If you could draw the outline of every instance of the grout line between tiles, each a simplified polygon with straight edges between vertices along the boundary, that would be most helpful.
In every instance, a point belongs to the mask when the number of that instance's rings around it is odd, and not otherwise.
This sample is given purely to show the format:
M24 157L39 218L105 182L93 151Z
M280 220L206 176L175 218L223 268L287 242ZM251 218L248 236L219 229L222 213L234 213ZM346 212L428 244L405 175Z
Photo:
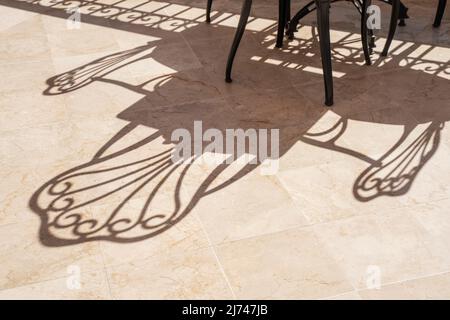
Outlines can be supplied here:
M110 279L107 267L105 256L103 250L102 242L100 242L99 245L99 250L100 250L103 267L107 284L107 287L110 299L111 300L113 299L113 295L112 295Z
M450 274L450 269L448 269L448 270L436 273L433 273L421 276L409 278L403 280L388 282L382 285L381 285L380 289L382 289L384 287L393 286L391 285L401 284L407 282L424 279L433 277L446 274ZM359 288L355 289L358 293L363 291L367 291L371 289L357 289ZM373 289L371 290L375 290L377 289Z
M358 290L357 289L353 289L353 290L348 291L334 295L325 297L324 298L320 298L317 300L326 300L336 298L347 294L354 293L358 294Z
M211 240L207 232L203 223L198 215L194 213L197 220L200 224L209 244L209 246L213 252L221 273L225 280L232 294L233 298L233 299L237 299L236 295L231 285L227 276L220 260L216 252L216 249Z
M342 222L348 220L355 219L353 218L372 216L376 217L379 213L370 210L365 214L361 215L355 215L322 222L306 224L307 225L298 225L290 227L285 229L267 233L245 237L233 240L223 242L213 245L220 247L232 243L244 240L249 240L254 239L260 237L270 236L282 233L291 231L295 229L301 230L329 224L337 222ZM424 203L419 203L419 205L424 205L442 201L446 200L450 198L444 198L438 199L428 202ZM397 209L411 207L418 204L408 204L406 205L396 206L388 209Z

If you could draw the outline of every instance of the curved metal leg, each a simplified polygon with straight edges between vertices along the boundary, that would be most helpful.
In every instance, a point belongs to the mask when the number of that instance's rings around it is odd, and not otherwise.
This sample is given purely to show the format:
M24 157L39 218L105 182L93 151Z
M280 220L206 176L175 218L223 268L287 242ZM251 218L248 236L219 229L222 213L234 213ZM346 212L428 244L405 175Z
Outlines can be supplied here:
M286 22L290 20L291 18L291 0L287 0L286 3Z
M211 20L210 16L212 4L212 0L207 0L206 15L206 22L209 23L211 22Z
M408 19L409 17L407 14L408 8L400 1L399 17L397 18L400 20L398 24L400 26L406 26L405 19ZM390 5L392 5L392 1L394 0L380 0Z
M244 0L239 21L232 45L229 53L226 70L226 82L232 82L231 75L232 68L234 59L246 26L250 12L252 3L252 0Z
M375 36L373 30L373 29L368 28L367 32L368 32L369 53L371 55L373 52L373 48L376 47L375 42ZM363 0L352 0L353 3L356 8L357 8L361 15L362 20L363 18L362 14L363 12L363 8L362 10L363 4ZM370 6L371 2L366 5L368 6L366 7ZM365 8L367 14L367 8L366 9ZM368 15L367 18L368 20Z
M400 0L399 19L400 20L398 26L406 26L405 19L408 19L409 17L407 13L408 9Z
M373 52L373 48L377 47L376 46L375 41L375 37L374 33L372 29L370 29L368 30L369 34L369 48L370 50L369 51L371 55Z
M370 50L369 46L368 31L367 20L368 22L368 15L367 11L369 4L370 0L362 0L361 11L361 30L362 46L363 48L366 65L371 65Z
M448 0L439 0L438 8L436 14L433 26L434 27L436 28L440 26L443 15L446 7L447 1Z
M280 49L283 45L284 32L287 21L287 2L290 0L279 0L279 6L278 25L277 36L276 43L276 47Z
M299 21L305 16L315 10L316 10L316 5L315 0L313 0L308 3L293 16L290 20L288 26L287 34L289 38L289 39L293 39L294 33L296 31Z
M389 31L385 45L383 50L381 54L383 56L387 56L390 46L394 36L396 30L397 22L399 15L400 1L398 0L392 0L391 20L390 21Z
M325 105L329 106L333 105L333 82L332 75L331 52L330 37L329 14L330 0L315 0L317 9L317 18L319 34L322 64L325 86Z

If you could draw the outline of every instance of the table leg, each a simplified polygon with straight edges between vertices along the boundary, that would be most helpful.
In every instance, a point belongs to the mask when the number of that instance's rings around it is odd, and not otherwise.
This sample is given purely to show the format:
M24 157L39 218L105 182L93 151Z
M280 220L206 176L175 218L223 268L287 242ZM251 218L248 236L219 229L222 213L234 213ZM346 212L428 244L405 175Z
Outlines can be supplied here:
M212 0L207 0L206 17L206 22L209 23L211 22L211 20L210 16L212 4Z
M366 65L371 65L370 50L370 46L368 36L368 28L367 24L368 20L368 15L367 11L369 4L370 0L362 0L361 9L361 33L362 43Z
M441 22L445 9L447 2L447 0L439 0L438 8L436 13L435 20L433 26L436 28L440 26Z
M315 0L317 9L317 19L319 34L322 65L325 85L325 105L329 106L333 105L333 86L332 71L331 54L330 35L329 14L330 4L330 0Z
M284 36L284 32L287 21L287 0L279 0L279 11L278 26L276 43L276 47L278 48L282 48L283 44Z
M397 21L399 16L400 5L400 1L398 0L392 0L392 7L390 24L389 29L389 33L383 50L381 54L381 56L387 56L391 43L395 34L396 29L397 25Z
M234 38L229 54L227 63L226 72L226 82L232 82L231 75L232 68L234 59L246 26L250 12L252 3L252 0L244 0L238 25Z
M288 22L291 18L291 0L287 0L286 7L286 19Z

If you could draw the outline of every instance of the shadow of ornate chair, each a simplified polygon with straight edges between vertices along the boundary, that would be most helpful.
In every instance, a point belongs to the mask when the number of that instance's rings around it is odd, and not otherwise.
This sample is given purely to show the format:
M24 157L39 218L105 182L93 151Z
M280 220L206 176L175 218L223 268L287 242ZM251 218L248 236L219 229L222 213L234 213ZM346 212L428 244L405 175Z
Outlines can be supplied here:
M262 165L245 162L222 163L192 171L196 167L171 160L171 153L174 149L172 134L176 129L185 128L193 137L192 121L202 120L204 131L214 129L225 134L228 128L240 128L244 131L255 128L280 128L278 151L273 159L280 159L300 141L308 145L347 155L366 163L352 184L354 198L363 203L384 196L392 197L404 195L409 191L424 167L435 154L442 140L441 133L450 117L450 108L442 102L449 100L447 64L436 61L435 74L414 67L424 62L417 61L394 72L388 77L381 75L369 82L357 83L347 94L347 101L353 101L360 112L350 114L341 108L326 112L307 103L295 103L300 101L298 93L286 94L283 89L263 97L255 93L250 97L238 94L235 101L229 103L220 99L205 99L205 90L209 87L211 96L216 97L217 87L196 81L186 81L185 76L174 70L172 74L150 75L137 82L129 78L127 70L135 70L144 61L152 61L171 67L172 58L163 48L152 42L123 51L113 53L49 78L43 95L47 97L70 93L96 83L112 85L111 90L128 90L138 97L115 117L124 125L102 144L91 158L73 165L47 180L30 196L29 207L40 217L39 239L42 245L56 247L103 240L119 243L130 243L144 240L161 234L186 217L200 201L218 191L223 190ZM391 140L376 145L377 153L366 149L359 136L350 128L355 124L381 129L393 128ZM182 91L195 93L198 99L177 102L164 100L170 93ZM387 102L391 104L392 113L372 112L373 106ZM392 87L391 83L400 83L406 79L414 79L415 87ZM253 111L236 116L232 112L242 110L241 105ZM407 112L398 112L397 107L407 104ZM429 96L438 96L439 100L429 103ZM102 212L94 216L91 211L95 207ZM415 44L409 51L414 52L421 44ZM231 165L238 165L237 170L227 170ZM365 135L368 143L372 140L373 135ZM346 133L355 139L346 140ZM349 142L341 145L340 138ZM194 156L202 156L205 152L201 151ZM273 65L265 65L269 72ZM185 183L190 186L186 194ZM205 112L209 107L215 112Z

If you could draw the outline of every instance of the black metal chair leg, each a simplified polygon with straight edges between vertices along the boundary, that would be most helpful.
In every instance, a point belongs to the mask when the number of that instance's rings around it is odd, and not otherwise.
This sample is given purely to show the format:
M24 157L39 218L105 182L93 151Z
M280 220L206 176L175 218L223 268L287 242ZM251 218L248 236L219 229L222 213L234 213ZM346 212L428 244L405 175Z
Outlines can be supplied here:
M373 48L377 47L375 42L376 38L374 34L373 30L369 29L368 32L369 30L369 42L370 54L374 53L373 52Z
M387 56L391 44L396 30L397 25L397 21L399 16L400 0L392 0L391 20L390 21L389 31L385 45L383 50L381 54L383 56Z
M315 0L312 0L307 4L292 17L293 18L288 20L290 20L288 26L287 34L289 38L289 39L293 39L294 35L294 33L296 30L300 20L305 16L316 9L315 2Z
M246 26L250 12L252 4L252 0L244 0L239 21L232 45L229 53L226 70L226 82L232 82L231 75L232 68L234 59Z
M329 14L330 0L316 0L317 16L317 21L318 25L321 55L322 64L325 86L325 105L329 106L333 105L333 84L332 73L331 54L330 35Z
M286 3L286 22L288 22L291 18L291 0L287 0ZM287 23L286 26L287 28Z
M279 0L279 7L278 26L276 44L276 48L281 48L283 45L283 43L285 28L287 21L287 1L289 0Z
M361 11L361 32L362 44L366 65L371 65L370 50L370 45L368 37L368 28L367 24L368 20L368 15L367 11L369 4L370 0L362 0Z
M406 26L405 19L408 19L409 17L407 13L408 12L408 8L400 1L399 18L398 16L399 21L398 26ZM390 5L392 5L393 0L380 0Z
M436 14L433 26L436 28L440 26L443 15L446 7L447 1L448 0L439 0L438 8Z
M407 13L408 12L408 8L400 1L400 5L399 20L400 20L398 26L402 26L400 27L406 26L405 18L406 19L410 18L409 17Z
M209 23L211 22L210 13L211 15L212 0L207 0L206 15L206 22Z

